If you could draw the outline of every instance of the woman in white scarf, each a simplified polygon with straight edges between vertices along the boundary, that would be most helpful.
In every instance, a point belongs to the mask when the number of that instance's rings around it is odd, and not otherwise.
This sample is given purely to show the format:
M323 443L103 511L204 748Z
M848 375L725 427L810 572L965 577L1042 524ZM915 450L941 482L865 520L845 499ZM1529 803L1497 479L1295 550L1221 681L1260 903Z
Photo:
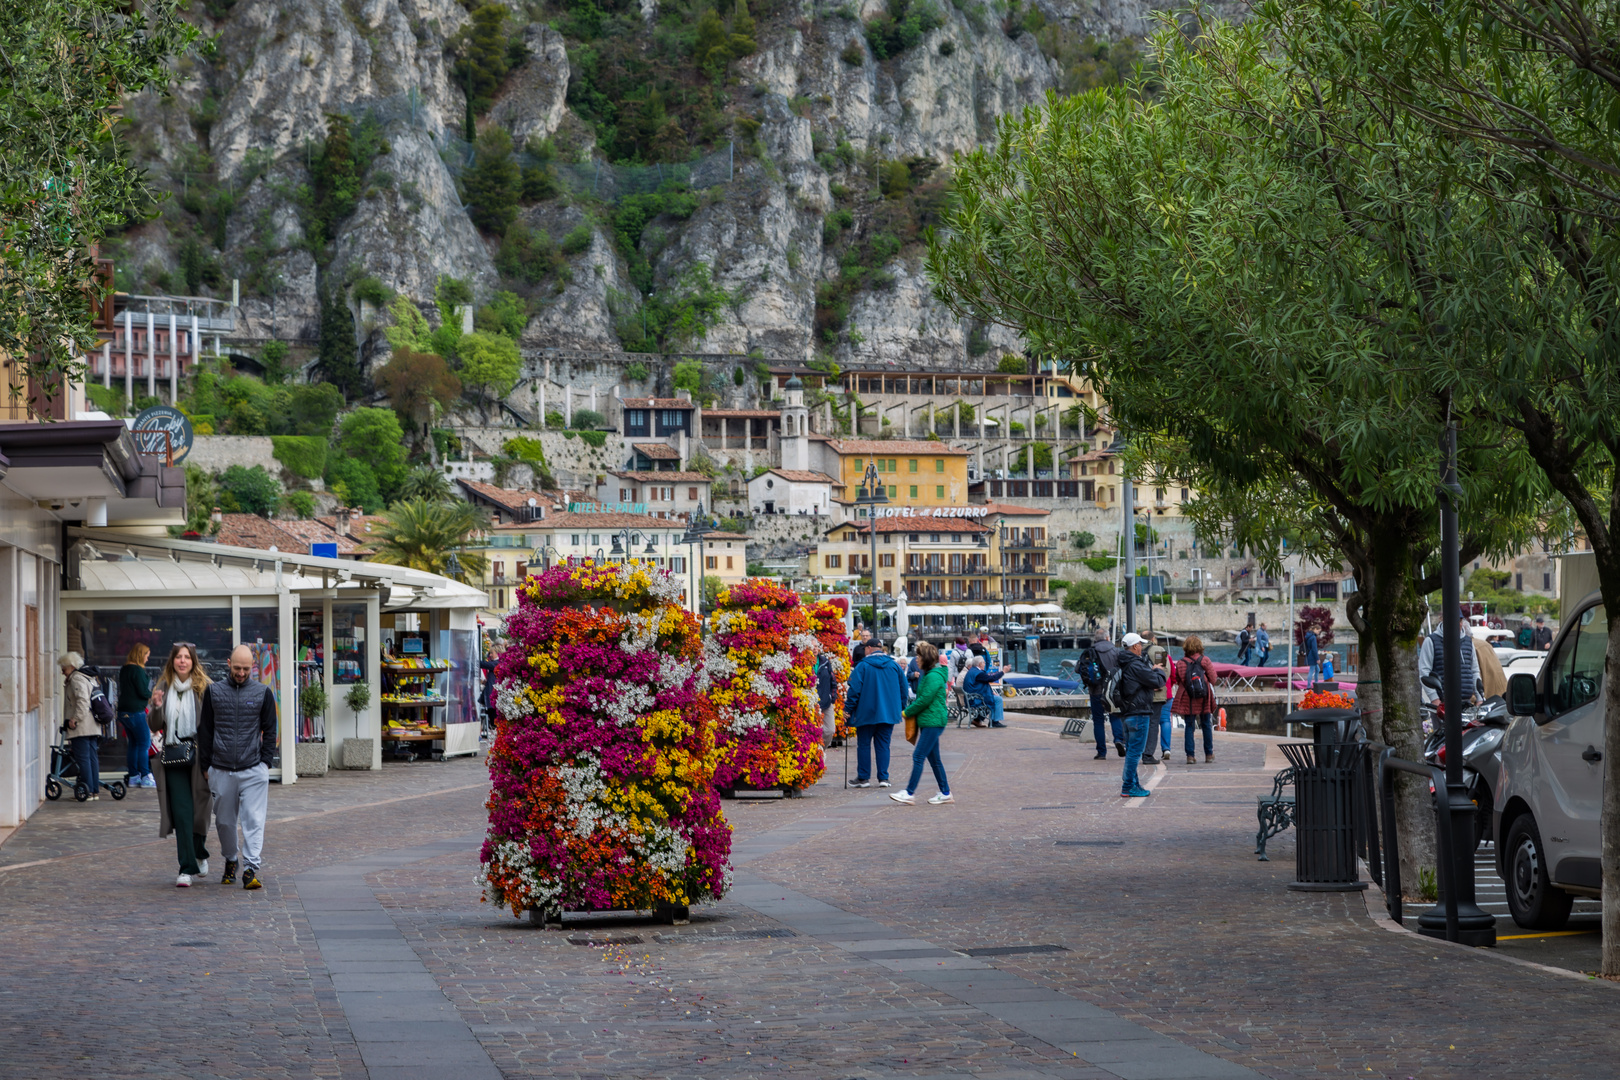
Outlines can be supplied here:
M205 846L212 805L207 782L194 746L202 700L210 681L202 668L190 643L175 643L152 694L148 717L155 744L153 751L160 813L160 837L176 836L179 871L176 887L190 887L193 879L208 873L208 853Z

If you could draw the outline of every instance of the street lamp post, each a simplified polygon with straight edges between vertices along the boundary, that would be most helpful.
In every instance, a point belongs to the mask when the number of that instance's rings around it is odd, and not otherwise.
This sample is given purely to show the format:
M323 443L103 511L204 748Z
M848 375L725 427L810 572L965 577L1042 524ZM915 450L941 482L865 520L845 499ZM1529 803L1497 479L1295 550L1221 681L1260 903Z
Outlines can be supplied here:
M1460 667L1461 633L1459 546L1456 502L1462 491L1456 477L1456 424L1450 421L1442 438L1443 470L1439 492L1441 504L1442 605L1444 665L1443 682L1446 761L1446 798L1451 821L1452 863L1447 876L1455 897L1456 925L1449 927L1444 902L1419 915L1419 933L1478 947L1496 945L1495 917L1480 910L1476 903L1474 865L1476 808L1465 787L1462 771L1461 716L1464 701Z
M1006 584L1007 557L1006 552L1006 527L1004 518L998 518L996 523L999 570L999 587L1003 609L1003 621L1001 627L1002 647L1001 666L1008 664L1011 653L1009 632L1007 628L1010 618Z
M874 460L868 464L862 484L858 489L856 504L868 507L867 520L870 538L870 586L872 631L876 631L878 602L877 597L876 507L887 503L888 499L880 479Z
M688 528L678 542L688 547L689 610L695 615L701 614L697 591L697 579L695 575L695 558L692 553L693 546L698 545L701 553L701 545L712 524L705 514L700 502L688 521Z

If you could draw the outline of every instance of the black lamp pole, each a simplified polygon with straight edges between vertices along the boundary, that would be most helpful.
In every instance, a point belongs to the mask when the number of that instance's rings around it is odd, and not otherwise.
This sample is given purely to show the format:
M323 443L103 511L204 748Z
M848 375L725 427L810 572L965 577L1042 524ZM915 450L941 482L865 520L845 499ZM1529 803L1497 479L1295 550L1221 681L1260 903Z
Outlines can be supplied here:
M1453 843L1452 860L1448 876L1456 897L1457 923L1453 938L1443 902L1422 913L1418 920L1420 933L1475 946L1495 946L1496 940L1495 918L1476 906L1474 853L1476 844L1474 825L1476 809L1465 787L1462 770L1461 717L1464 702L1460 660L1460 643L1459 548L1456 501L1462 492L1456 478L1456 424L1450 421L1442 437L1443 466L1440 494L1441 506L1442 603L1444 668L1442 686L1445 716L1446 779L1445 808L1449 810Z

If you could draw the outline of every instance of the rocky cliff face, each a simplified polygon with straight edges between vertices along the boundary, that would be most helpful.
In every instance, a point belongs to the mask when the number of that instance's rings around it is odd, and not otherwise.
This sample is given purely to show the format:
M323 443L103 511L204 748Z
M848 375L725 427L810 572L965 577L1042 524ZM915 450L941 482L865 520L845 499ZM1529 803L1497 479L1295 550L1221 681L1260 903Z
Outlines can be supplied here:
M359 283L369 279L425 304L443 276L468 282L479 304L503 288L520 293L529 309L524 351L554 347L618 351L627 345L806 359L821 355L845 364L961 365L1015 345L955 320L932 296L921 269L920 231L941 213L951 156L990 141L996 120L1074 82L1075 45L1087 33L1109 42L1145 32L1146 0L1040 0L1040 10L940 3L905 41L875 49L868 22L907 11L902 0L867 0L832 11L809 0L760 8L749 51L724 65L702 125L687 124L682 153L719 150L692 201L660 208L630 236L620 210L629 172L612 170L584 107L601 60L567 34L566 12L536 0L506 0L502 30L519 60L481 103L480 130L502 127L552 181L529 189L517 218L549 261L538 271L502 253L502 230L475 227L464 182L473 151L459 139L470 109L454 64L473 31L469 8L452 0L240 0L210 3L203 50L180 60L172 96L143 95L129 104L135 150L175 191L159 219L135 227L111 244L131 287L228 291L230 277L244 281L244 339L317 340L323 303L347 303L369 356L385 350ZM346 117L361 175L348 203L321 188L320 161L337 115ZM665 9L641 0L615 17L640 20L650 41L703 9ZM704 296L718 300L708 317L680 322ZM1107 67L1093 43L1084 43L1092 73Z

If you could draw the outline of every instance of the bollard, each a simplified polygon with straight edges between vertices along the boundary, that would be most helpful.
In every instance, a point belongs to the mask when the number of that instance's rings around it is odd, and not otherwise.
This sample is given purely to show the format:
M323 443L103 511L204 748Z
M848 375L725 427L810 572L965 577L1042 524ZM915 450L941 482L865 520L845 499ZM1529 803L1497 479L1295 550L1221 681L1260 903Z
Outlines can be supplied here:
M1219 730L1223 731L1227 730L1227 715L1225 707L1221 707L1218 711L1218 720Z

